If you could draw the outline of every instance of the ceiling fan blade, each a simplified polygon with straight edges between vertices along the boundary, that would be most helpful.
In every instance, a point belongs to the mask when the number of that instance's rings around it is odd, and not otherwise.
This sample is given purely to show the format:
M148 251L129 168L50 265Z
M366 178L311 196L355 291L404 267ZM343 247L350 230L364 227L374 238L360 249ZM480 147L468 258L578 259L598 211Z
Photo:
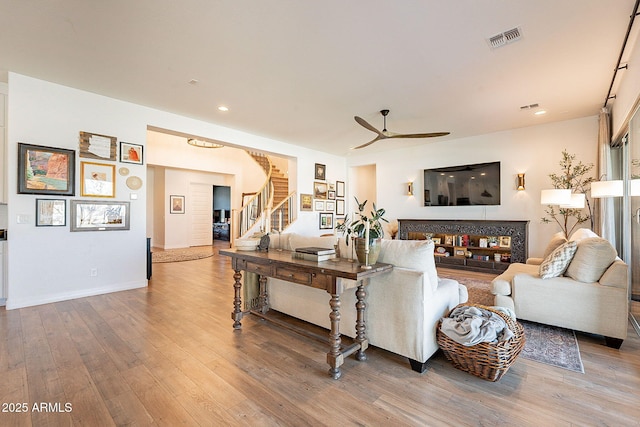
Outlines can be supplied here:
M450 134L450 132L435 132L431 133L409 134L396 134L388 136L390 138L423 138L438 137L445 136Z
M359 116L354 116L355 121L362 126L367 129L379 135L383 135L382 134L379 130L375 128Z
M384 139L386 139L387 138L383 135L381 134L372 140L366 143L356 147L351 148L353 149L360 149L368 146L379 140Z

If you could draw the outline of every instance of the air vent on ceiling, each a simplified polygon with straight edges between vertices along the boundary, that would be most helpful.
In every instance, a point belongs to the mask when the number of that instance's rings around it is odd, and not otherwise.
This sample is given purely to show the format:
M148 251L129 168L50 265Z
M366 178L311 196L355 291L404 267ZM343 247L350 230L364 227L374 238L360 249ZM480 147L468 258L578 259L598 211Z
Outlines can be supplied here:
M490 47L494 49L519 40L522 38L521 28L517 27L491 37L487 41Z

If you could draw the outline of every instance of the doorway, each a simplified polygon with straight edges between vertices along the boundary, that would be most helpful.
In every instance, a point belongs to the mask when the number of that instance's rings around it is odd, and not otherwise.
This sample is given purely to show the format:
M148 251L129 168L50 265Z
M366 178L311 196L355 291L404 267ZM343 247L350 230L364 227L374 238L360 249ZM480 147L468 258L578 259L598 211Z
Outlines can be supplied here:
M231 208L231 187L225 186L213 185L213 240L230 241L230 230L231 220L230 216Z

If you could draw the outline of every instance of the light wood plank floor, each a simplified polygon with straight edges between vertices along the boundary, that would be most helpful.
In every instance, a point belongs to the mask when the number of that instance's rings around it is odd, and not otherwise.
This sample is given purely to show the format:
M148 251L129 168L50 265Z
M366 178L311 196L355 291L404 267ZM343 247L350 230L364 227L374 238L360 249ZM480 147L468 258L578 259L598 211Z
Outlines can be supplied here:
M334 381L327 374L326 345L276 327L254 317L245 317L242 331L232 330L232 273L228 258L217 255L203 260L153 265L153 278L147 288L10 311L0 310L0 426L120 425L178 425L343 426L347 425L444 426L584 426L588 425L637 426L640 419L640 339L630 327L629 336L619 351L604 347L602 337L578 334L586 374L579 374L519 358L499 383L488 382L452 368L441 353L433 357L424 375L411 371L405 358L373 347L368 350L369 361L362 363L350 358L345 361L342 380ZM26 412L16 413L16 404L27 403Z

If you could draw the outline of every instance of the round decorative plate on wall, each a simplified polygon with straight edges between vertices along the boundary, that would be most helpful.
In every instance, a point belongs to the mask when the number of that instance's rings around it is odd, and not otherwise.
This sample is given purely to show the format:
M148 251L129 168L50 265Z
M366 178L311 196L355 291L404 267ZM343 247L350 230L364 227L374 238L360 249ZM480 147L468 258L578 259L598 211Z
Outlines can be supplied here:
M122 176L127 176L129 173L130 172L128 168L124 167L120 167L122 168L119 168L119 174Z
M140 189L143 183L141 179L142 178L140 178L136 176L132 176L128 178L127 177L126 184L130 189L135 190Z

